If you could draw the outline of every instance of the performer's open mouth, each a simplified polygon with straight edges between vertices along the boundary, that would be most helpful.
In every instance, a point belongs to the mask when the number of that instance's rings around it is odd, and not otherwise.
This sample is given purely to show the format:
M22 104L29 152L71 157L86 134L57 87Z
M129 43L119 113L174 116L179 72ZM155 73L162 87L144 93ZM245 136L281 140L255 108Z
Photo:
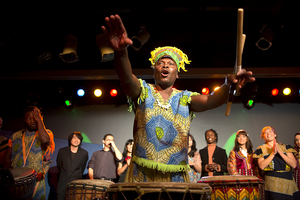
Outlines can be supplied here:
M169 75L169 71L167 70L163 70L161 74L162 74L163 77L167 77Z

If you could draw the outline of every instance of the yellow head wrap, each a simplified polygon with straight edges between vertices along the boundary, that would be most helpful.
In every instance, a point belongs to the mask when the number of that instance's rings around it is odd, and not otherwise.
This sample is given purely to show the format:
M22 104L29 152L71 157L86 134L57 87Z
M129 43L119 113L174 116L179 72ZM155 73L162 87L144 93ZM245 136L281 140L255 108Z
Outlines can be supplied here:
M148 60L150 60L152 65L151 67L153 68L155 67L155 63L162 57L164 56L168 56L172 58L175 62L177 64L178 72L180 71L180 67L183 71L187 71L185 68L185 63L189 65L191 61L189 61L187 55L185 54L179 49L175 47L167 46L164 47L159 47L152 51L151 54L151 58Z

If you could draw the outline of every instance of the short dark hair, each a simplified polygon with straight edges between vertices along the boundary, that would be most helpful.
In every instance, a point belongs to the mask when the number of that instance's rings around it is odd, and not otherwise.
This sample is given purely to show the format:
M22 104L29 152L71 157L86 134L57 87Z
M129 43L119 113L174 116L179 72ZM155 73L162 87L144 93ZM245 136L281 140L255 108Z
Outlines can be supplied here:
M23 118L25 118L25 114L28 112L33 111L36 107L40 112L42 116L43 114L43 112L42 114L41 109L35 106L29 106L23 109Z
M206 142L208 142L206 137L206 133L209 131L210 131L214 132L216 139L216 144L218 141L218 134L214 129L210 129L206 131L205 132L204 136L205 134L205 138Z
M68 138L68 145L71 146L71 141L74 135L80 140L80 145L79 145L80 147L83 140L83 137L81 133L79 132L74 132L70 134Z
M110 136L115 137L110 133L106 134L105 134L103 138L104 141L107 137L108 136Z

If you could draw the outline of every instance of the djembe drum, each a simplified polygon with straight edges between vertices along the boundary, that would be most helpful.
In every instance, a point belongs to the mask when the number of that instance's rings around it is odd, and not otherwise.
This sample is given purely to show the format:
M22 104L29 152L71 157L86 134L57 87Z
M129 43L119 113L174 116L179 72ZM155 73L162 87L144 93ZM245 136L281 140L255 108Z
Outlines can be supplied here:
M106 192L106 198L110 200L134 200L132 199L141 200L176 200L205 199L209 198L212 192L210 186L207 184L193 183L171 182L141 182L139 183L117 183L109 187Z
M18 167L20 168L16 168L9 170L2 169L1 172L1 198L5 199L22 200L28 200L32 199L33 194L35 186L37 174L35 170L27 167Z
M75 180L69 183L67 186L66 200L92 200L97 199L104 200L105 198L105 192L110 185L114 184L114 182L103 180L96 180L98 179L93 180L87 179L82 179L78 180Z
M210 185L212 189L212 193L211 198L213 200L255 200L264 199L264 181L260 179L255 176L229 175L221 176L202 177L198 183L206 183Z

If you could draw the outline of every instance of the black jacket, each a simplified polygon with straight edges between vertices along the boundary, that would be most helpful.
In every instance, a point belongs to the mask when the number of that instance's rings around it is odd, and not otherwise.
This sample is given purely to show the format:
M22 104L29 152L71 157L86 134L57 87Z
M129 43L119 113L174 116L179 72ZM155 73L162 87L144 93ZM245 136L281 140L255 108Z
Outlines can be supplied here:
M219 148L221 147L216 146L216 148L213 154L213 162L220 165L221 169L221 171L219 172L215 171L213 175L216 176L220 175L224 175L224 172L227 172L227 159L228 161L227 155L225 149ZM206 171L205 170L205 165L207 165L209 160L208 155L208 150L207 145L206 147L200 150L199 151L201 157L202 163L202 177L204 176L208 176L208 172Z
M57 168L59 172L58 181L57 194L58 192L58 199L62 199L64 194L66 190L66 185L70 182L74 180L81 179L84 171L85 170L88 159L88 152L85 150L79 147L77 152L73 160L72 159L72 153L69 146L59 149L59 151L57 157Z

